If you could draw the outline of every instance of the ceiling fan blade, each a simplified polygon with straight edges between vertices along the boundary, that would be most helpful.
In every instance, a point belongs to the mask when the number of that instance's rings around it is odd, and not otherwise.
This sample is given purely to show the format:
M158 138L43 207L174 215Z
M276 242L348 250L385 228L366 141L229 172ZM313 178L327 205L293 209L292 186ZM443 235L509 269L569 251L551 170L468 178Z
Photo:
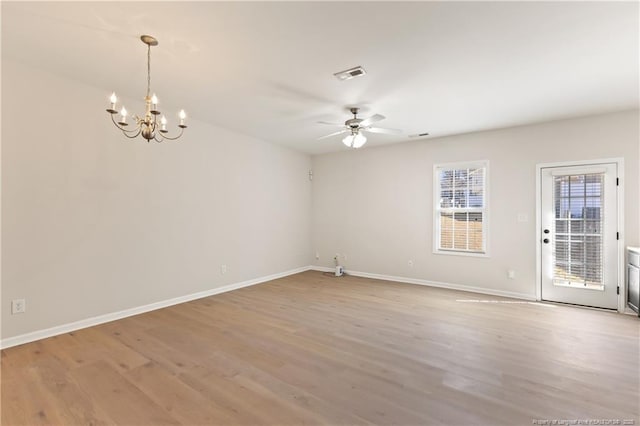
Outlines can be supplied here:
M382 128L371 127L367 128L363 128L362 130L373 133L388 134L398 134L402 133L402 131L398 129Z
M334 136L336 136L347 132L348 131L347 129L343 129L343 130L326 135L318 138L316 139L319 140L327 138Z
M339 126L343 127L344 125L344 123L334 123L323 121L319 121L316 123L321 124L335 126Z
M376 114L360 122L360 127L366 127L375 122L381 121L381 120L385 119L385 116L378 114Z

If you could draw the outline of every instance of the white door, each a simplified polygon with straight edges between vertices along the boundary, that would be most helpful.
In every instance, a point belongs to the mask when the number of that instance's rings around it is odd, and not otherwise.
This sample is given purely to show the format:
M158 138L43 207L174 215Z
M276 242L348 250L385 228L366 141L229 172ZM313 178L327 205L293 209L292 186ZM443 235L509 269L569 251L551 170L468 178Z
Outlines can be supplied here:
M541 295L543 300L612 309L617 309L618 264L617 253L617 164L599 164L595 165L541 168L541 175L541 278Z

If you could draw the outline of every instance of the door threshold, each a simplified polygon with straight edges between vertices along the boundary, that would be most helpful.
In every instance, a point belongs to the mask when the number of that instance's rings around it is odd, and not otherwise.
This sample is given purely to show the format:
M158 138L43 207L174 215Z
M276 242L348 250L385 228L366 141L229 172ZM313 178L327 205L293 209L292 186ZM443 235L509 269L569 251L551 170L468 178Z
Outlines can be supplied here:
M556 305L560 305L564 306L580 308L593 310L612 313L618 313L618 312L617 308L607 308L595 307L586 305L574 304L565 302L561 302L545 300L541 300L541 302Z

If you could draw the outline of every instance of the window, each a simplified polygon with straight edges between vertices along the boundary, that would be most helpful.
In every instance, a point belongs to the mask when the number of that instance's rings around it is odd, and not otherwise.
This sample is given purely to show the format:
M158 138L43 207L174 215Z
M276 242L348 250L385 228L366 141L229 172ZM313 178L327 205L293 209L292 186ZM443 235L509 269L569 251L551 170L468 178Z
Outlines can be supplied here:
M603 263L604 198L605 172L599 173L554 176L555 240L555 254L554 277L553 281L554 285L575 286L593 289L604 290Z
M438 253L486 255L487 251L487 193L488 161L439 165L434 166L434 204L435 208L434 221L434 251Z

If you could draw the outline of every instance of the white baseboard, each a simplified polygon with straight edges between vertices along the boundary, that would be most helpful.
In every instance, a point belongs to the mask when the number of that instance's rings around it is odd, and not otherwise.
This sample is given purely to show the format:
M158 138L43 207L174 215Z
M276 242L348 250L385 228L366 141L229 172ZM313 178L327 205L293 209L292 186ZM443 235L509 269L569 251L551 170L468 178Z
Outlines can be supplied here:
M345 270L346 274L359 277L376 279L403 283L421 285L442 288L464 291L475 293L513 298L536 301L535 295L492 289L449 283L440 282L414 278L393 276L378 274L349 270ZM334 268L319 266L311 266L309 269L316 271L327 272L333 272Z
M178 297L145 305L89 318L45 329L7 338L0 340L0 349L4 349L23 344L97 325L128 317L174 305L246 287L269 281L310 270L311 266L307 266L283 272L244 281Z

